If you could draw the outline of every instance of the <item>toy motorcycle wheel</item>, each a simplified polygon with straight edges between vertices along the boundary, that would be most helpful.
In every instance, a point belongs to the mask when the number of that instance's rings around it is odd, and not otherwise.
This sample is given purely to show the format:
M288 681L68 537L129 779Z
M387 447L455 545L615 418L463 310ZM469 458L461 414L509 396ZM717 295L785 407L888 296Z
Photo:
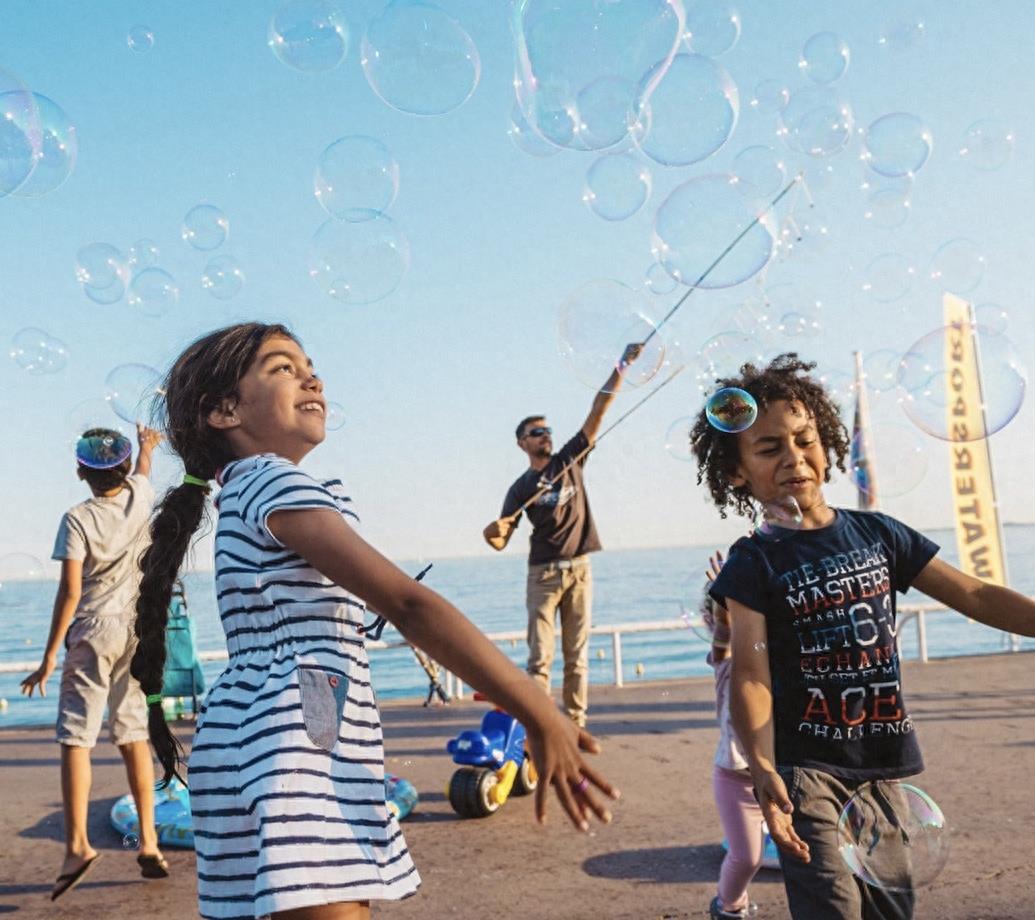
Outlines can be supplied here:
M462 767L454 772L450 782L449 791L450 804L458 815L465 818L477 818L489 816L499 809L499 804L492 799L490 792L497 783L497 778L493 770L471 767Z
M533 792L538 786L538 777L534 765L527 755L523 759L519 770L516 776L511 795L527 795Z

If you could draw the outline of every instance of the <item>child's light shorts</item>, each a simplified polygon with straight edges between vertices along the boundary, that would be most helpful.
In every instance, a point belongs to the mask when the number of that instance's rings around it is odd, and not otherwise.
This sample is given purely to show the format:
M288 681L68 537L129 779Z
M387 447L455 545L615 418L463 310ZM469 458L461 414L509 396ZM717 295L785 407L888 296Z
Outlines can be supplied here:
M148 739L146 701L139 684L130 674L130 663L137 645L132 614L74 618L69 630L61 680L56 736L58 742L71 746L92 748L96 743L102 724L106 701L108 706L111 739L116 746Z

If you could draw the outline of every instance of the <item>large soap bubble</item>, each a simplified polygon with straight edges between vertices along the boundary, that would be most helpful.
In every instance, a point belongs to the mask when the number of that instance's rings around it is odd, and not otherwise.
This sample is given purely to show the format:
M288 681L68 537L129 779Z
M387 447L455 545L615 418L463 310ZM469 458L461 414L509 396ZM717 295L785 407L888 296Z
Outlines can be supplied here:
M110 371L105 380L106 398L112 410L120 419L131 424L139 423L149 424L156 400L165 394L161 387L163 375L152 367L137 363L118 365Z
M618 368L624 381L632 385L641 385L651 380L662 366L665 354L664 342L647 314L645 295L615 280L605 279L586 283L572 293L561 307L559 319L560 353L578 380L595 390L603 387L613 371ZM619 367L626 345L646 342L641 355L629 365Z
M721 378L736 375L743 364L752 363L758 366L765 363L764 350L756 337L742 332L730 330L719 333L702 343L695 357L697 389L703 393L714 390L716 382Z
M10 194L19 188L31 175L42 153L42 134L38 109L35 95L25 87L17 77L0 67L0 198Z
M924 480L928 466L928 454L923 434L914 427L904 423L880 420L875 422L864 432L857 433L852 440L849 453L849 477L859 490L878 498L893 498L908 494Z
M311 72L331 70L339 65L347 54L349 43L349 30L347 21L337 5L327 0L292 0L275 11L268 28L268 44L279 61L297 70Z
M837 34L830 32L821 32L812 36L805 42L799 62L799 66L809 79L818 84L824 85L836 82L845 74L849 66L850 54L847 44Z
M539 134L556 146L582 150L600 150L615 146L630 135L678 49L684 30L685 18L682 0L574 0L562 4L551 0L515 0L512 25L517 47L517 99L528 121Z
M173 276L161 268L153 267L142 270L135 275L128 288L127 304L146 316L161 317L175 307L179 298L179 288Z
M38 605L39 601L39 583L46 575L43 563L33 555L19 552L0 555L0 609L18 609Z
M903 398L902 407L909 419L920 429L935 437L949 441L975 441L996 433L1012 421L1021 407L1026 393L1027 370L1008 338L987 328L964 323L936 329L913 344L904 355L899 365L898 384ZM981 380L967 380L965 373L970 362L961 360L975 354Z
M399 184L399 166L388 149L380 140L362 135L350 135L336 140L323 151L318 161L314 179L314 192L319 203L331 216L341 220L360 221L370 219L385 212L395 199Z
M397 224L385 215L360 222L328 220L316 232L310 245L308 258L309 274L325 294L345 304L366 304L381 300L397 288L408 268L410 256L408 240Z
M684 38L685 45L691 52L709 56L716 56L726 53L735 46L741 35L741 19L739 14L727 0L694 0L687 11Z
M768 215L755 207L738 191L735 177L719 173L692 179L677 187L659 208L655 220L652 238L652 254L674 277L686 285L698 284L701 288L723 288L738 284L753 276L765 266L773 251L774 235ZM718 263L703 280L698 280L721 257Z
M404 113L427 116L442 115L460 107L473 93L480 79L481 65L479 53L471 37L459 22L439 7L423 0L393 0L369 23L362 42L361 63L368 82L376 94L389 106Z
M137 24L129 29L126 38L126 42L131 51L137 54L146 54L153 48L155 39L154 34L151 29L146 26Z
M79 249L76 256L76 279L80 284L103 288L118 280L127 281L129 276L125 257L121 251L108 243L91 243Z
M1013 130L996 119L980 119L967 128L958 151L960 158L969 165L981 171L993 171L1002 168L1014 156L1015 136Z
M658 82L648 102L644 104L641 123L649 126L637 143L646 155L665 166L685 166L701 161L720 149L733 133L739 113L739 97L736 85L724 68L710 58L701 55L682 53L673 58L659 83L653 70L644 80L642 92L646 96L648 84Z
M212 204L199 204L188 211L184 217L181 232L182 239L195 249L202 251L214 250L224 243L229 233L229 219L222 210Z
M528 155L540 158L554 155L560 152L561 148L549 143L532 128L519 105L516 101L512 108L507 130L508 136L517 148Z
M586 175L586 187L582 198L594 213L606 220L613 221L626 219L639 210L649 197L651 189L651 171L631 153L616 153L602 155L590 167Z
M152 240L143 237L129 247L127 263L130 270L135 273L145 268L152 267L157 264L159 252L158 245Z
M883 179L879 181L866 180L861 189L865 197L863 209L863 217L871 226L882 229L892 229L902 226L909 217L912 207L912 179L909 175L894 179Z
M781 134L793 150L816 157L832 156L845 148L851 140L854 122L851 108L845 99L831 88L816 86L797 90L780 113Z
M14 194L25 197L38 197L56 189L66 181L74 168L78 151L76 129L62 108L46 96L34 92L33 97L38 114L40 135L40 148L35 167L28 179L15 190Z
M68 349L65 343L43 330L36 327L26 327L16 332L12 338L9 354L19 368L33 375L53 374L61 371L68 363Z
M888 303L896 301L908 294L915 280L916 269L913 263L905 256L899 253L882 253L873 259L866 268L862 289L878 303Z
M778 113L786 106L790 98L790 93L786 85L783 81L772 78L767 78L758 82L755 87L749 103L751 107L759 111L769 113Z
M232 256L224 254L211 259L204 268L201 278L201 286L217 299L224 300L234 297L241 291L245 280L244 274L237 260Z
M783 187L787 178L786 166L782 158L775 149L767 145L753 145L744 149L734 158L733 173L737 177L739 191L750 198L759 199L772 197Z
M983 279L987 261L982 251L974 241L966 238L955 238L941 245L932 258L930 265L930 278L944 291L960 295L965 294L975 289Z
M871 169L883 176L891 177L912 176L925 164L932 150L933 138L930 129L919 117L906 112L893 112L876 119L867 129L864 137L865 153L864 158Z

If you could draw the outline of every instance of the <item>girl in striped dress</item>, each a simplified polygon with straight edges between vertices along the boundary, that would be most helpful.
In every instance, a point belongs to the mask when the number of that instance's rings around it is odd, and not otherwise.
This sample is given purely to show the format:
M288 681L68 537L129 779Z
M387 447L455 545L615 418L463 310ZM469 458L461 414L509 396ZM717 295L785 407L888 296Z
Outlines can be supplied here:
M252 323L223 328L195 342L176 360L165 381L165 429L187 472L183 483L167 492L152 525L152 544L142 560L143 577L137 609L138 648L131 669L148 696L151 739L168 780L178 768L179 754L160 707L165 621L173 582L204 513L209 480L220 482L215 550L217 596L230 656L229 666L208 692L188 765L198 862L200 914L206 918L272 918L321 920L368 917L370 900L406 898L417 890L419 879L395 819L385 806L382 733L362 637L367 604L394 624L403 635L523 721L541 779L536 802L537 818L545 820L545 790L552 785L573 824L586 831L590 815L607 822L611 815L591 785L614 798L618 793L579 753L599 749L593 738L566 720L546 696L448 602L408 577L361 539L349 524L350 504L339 481L319 483L296 466L325 436L323 386L298 341L283 326Z

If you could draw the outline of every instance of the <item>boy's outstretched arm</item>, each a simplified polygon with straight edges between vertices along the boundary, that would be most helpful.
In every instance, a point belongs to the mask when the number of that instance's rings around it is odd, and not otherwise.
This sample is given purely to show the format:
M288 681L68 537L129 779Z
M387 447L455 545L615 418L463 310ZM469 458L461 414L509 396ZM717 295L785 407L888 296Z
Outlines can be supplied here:
M810 859L809 847L797 834L793 827L791 816L793 809L784 783L775 768L772 690L766 639L765 619L763 615L727 597L726 602L732 625L732 669L730 695L730 709L735 731L747 757L760 807L774 842L786 854L807 863Z
M162 439L162 435L156 430L149 428L138 422L137 427L137 435L139 448L137 460L133 470L133 474L141 474L146 477L150 477L153 450Z
M961 571L936 557L931 560L914 579L913 587L970 618L1004 631L1035 638L1035 600L1008 588L984 582Z
M56 668L58 651L62 644L81 597L82 585L82 560L64 559L62 563L62 570L58 589L54 603L51 626L41 666L21 682L21 692L31 697L34 689L38 687L41 697L46 695L45 687L47 681Z

